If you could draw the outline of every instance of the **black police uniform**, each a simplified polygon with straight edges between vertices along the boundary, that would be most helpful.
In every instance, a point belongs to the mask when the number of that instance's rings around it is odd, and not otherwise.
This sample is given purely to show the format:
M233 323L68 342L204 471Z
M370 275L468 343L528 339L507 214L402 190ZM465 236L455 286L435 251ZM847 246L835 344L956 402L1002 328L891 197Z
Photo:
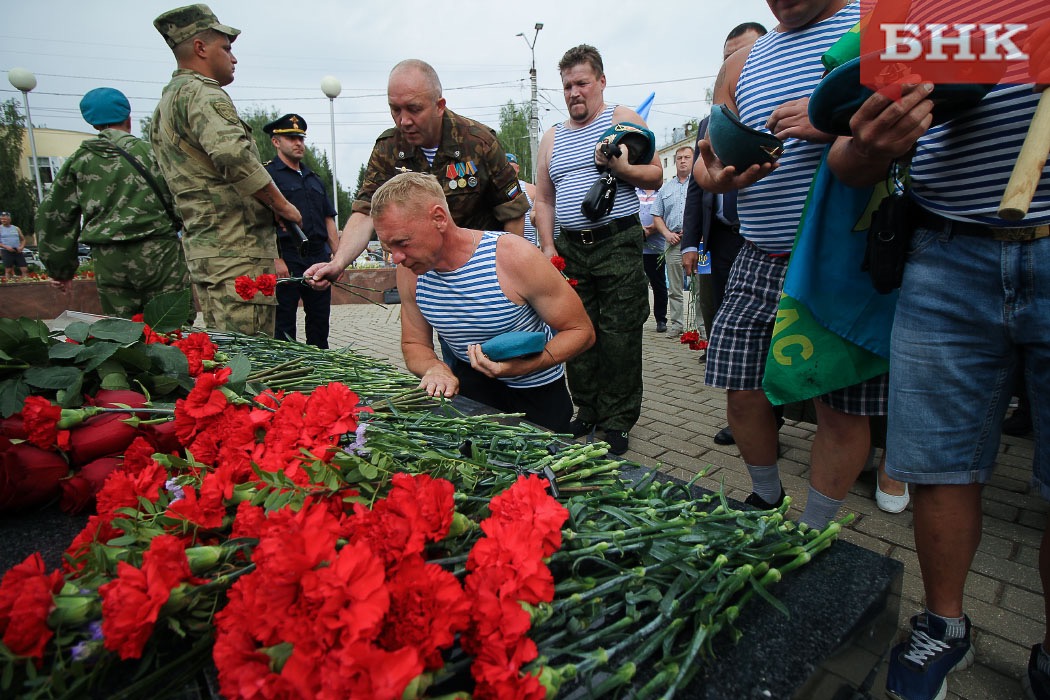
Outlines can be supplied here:
M319 176L301 162L299 171L290 168L278 157L265 165L279 191L299 210L303 218L302 229L308 239L300 252L300 239L293 229L283 230L278 226L278 239L281 257L287 265L291 276L301 276L311 264L329 261L332 252L328 244L327 218L336 216L336 211ZM277 304L275 338L293 340L296 336L295 315L301 297L305 313L306 343L322 348L328 348L331 289L317 291L303 284L280 284L276 291ZM301 134L307 123L297 115L287 115L263 127L266 133ZM290 129L292 116L296 117L294 130Z

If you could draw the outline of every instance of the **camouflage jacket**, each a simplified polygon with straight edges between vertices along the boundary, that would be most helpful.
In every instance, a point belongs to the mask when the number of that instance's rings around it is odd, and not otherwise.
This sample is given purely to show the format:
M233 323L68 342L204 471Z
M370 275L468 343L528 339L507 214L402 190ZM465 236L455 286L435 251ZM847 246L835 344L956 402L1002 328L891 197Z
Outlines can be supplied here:
M492 129L478 122L458 115L446 109L443 118L441 142L432 165L420 149L404 141L396 128L389 129L380 135L371 154L362 185L352 206L352 212L370 213L372 196L379 186L401 172L414 171L434 174L442 185L453 220L461 227L485 230L501 230L501 222L521 217L529 208L529 203L519 186L516 174L506 159L505 151Z
M162 201L140 172L133 167L114 145L119 146L151 173L169 207L173 202L148 143L128 133L114 129L104 129L97 138L85 141L61 167L46 198L37 210L36 223L39 254L49 274L57 279L72 279L78 265L77 244L101 245L157 237L175 237L177 225L170 218Z
M184 221L184 247L188 260L212 257L240 257L273 258L278 256L272 212L252 195L273 181L263 166L249 126L240 119L230 98L217 82L194 71L179 69L173 74L171 82L165 87L152 119L150 137L156 157Z

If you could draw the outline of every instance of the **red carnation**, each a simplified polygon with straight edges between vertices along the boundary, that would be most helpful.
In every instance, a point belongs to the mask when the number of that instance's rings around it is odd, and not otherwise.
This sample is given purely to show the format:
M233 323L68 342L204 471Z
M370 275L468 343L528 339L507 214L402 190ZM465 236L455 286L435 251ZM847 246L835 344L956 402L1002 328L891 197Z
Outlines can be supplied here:
M567 280L569 285L574 288L578 286L578 280L573 278L570 278Z
M255 282L259 292L266 296L273 296L276 288L277 278L275 274L262 274L257 276Z
M53 595L61 591L64 581L61 571L56 570L47 575L43 559L39 553L34 553L8 571L0 582L0 631L4 645L16 655L42 659L46 645L54 633L47 625L47 617L53 606Z
M240 297L246 301L252 300L258 291L257 283L248 276L240 276L235 279L235 291Z
M38 396L29 396L25 400L22 412L25 430L31 443L43 449L50 449L54 447L57 441L58 433L58 423L61 418L61 409L51 403L48 399Z
M185 354L189 363L189 372L191 376L198 376L203 370L203 361L214 359L217 348L206 333L193 333L188 336L173 343L177 347Z
M168 600L173 588L184 581L197 581L192 577L182 541L171 535L157 535L144 555L142 570L123 562L117 563L117 578L99 587L99 592L102 598L102 625L105 648L117 652L121 659L139 658L146 643L151 635L161 609Z
M566 262L564 258L556 255L551 257L550 259L554 267L559 271L564 271L566 266Z

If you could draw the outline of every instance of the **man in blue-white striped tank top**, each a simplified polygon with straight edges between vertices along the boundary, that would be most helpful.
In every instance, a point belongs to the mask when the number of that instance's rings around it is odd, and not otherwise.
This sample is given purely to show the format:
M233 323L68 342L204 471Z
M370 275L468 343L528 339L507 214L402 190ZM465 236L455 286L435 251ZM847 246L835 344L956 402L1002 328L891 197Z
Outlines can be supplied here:
M778 428L774 411L761 386L788 260L811 181L826 146L834 137L816 130L808 119L808 97L824 72L820 56L859 20L859 5L842 0L808 0L786 3L770 0L770 6L779 23L775 29L726 59L716 83L714 102L728 105L749 128L770 131L786 144L777 165L765 164L740 172L718 160L706 138L697 145L703 158L694 165L694 176L703 190L718 193L737 190L740 234L746 240L731 270L723 302L714 320L708 351L705 383L727 390L727 412L732 433L751 477L753 491L746 502L763 508L780 504L784 496L778 465ZM812 448L809 492L800 522L821 529L834 518L867 459L870 448L869 416L886 413L886 375L814 399L819 424Z
M371 213L377 235L397 266L397 284L401 299L402 350L408 369L422 378L420 385L431 396L452 397L458 393L502 412L524 413L525 419L559 433L568 433L573 408L564 377L564 362L590 347L594 341L594 331L580 300L564 278L536 247L521 236L458 227L452 218L441 186L432 174L403 173L380 186L373 195ZM538 334L545 344L526 355L495 361L480 350L483 342L513 332ZM454 356L451 366L437 356L434 349L435 329Z
M604 104L606 79L600 54L593 46L581 45L566 52L558 64L570 119L546 132L541 142L538 162L535 223L543 252L548 256L559 255L565 259L565 273L578 281L576 289L598 334L595 346L567 364L569 386L578 411L571 430L575 436L590 434L601 425L612 454L623 454L628 448L629 432L640 415L642 392L642 327L649 314L648 289L642 258L643 231L638 218L638 201L634 187L656 189L662 184L662 169L655 155L649 163L630 163L628 153L609 159L596 148L607 128L625 121L644 126L641 116L627 107ZM585 195L601 174L599 168L607 168L617 177L613 209L597 220L590 220L580 209ZM553 233L556 213L562 233L555 244Z
M926 610L912 618L912 636L892 650L886 685L891 696L911 700L944 696L949 671L965 668L972 661L971 624L963 609L965 581L981 538L983 485L989 482L996 464L1002 424L1017 371L1023 366L1035 434L1031 489L1050 501L1050 200L1050 166L1027 174L1037 182L1033 200L1022 221L1000 218L1000 202L1040 98L1029 84L996 86L976 107L932 128L932 85L905 86L898 104L877 93L863 104L853 119L853 136L837 139L828 162L847 183L859 186L884 177L893 160L911 154L911 240L891 337L889 439L887 449L887 472L914 485L914 528L917 553L923 576ZM1042 640L1014 639L1032 647L1023 681L1030 698L1050 698L1050 629ZM1045 607L1050 608L1050 535L1044 526L1039 561Z

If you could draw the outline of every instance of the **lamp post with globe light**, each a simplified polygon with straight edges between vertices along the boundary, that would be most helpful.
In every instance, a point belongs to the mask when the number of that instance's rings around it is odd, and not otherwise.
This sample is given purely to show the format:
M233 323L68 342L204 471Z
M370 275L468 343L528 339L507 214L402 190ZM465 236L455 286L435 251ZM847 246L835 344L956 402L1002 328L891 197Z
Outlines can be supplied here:
M331 159L333 187L333 201L336 214L336 221L338 226L338 202L339 194L336 164L336 147L334 117L334 101L341 91L341 82L333 76L325 76L321 82L321 88L323 92L330 100L330 112L331 142L332 146Z
M543 23L536 23L534 26L535 32L531 43L523 32L516 35L522 37L530 49L531 55L531 65L530 70L531 92L529 129L530 146L531 176L535 182L539 144L539 130L537 76L534 49L538 33L543 27Z
M29 106L28 93L36 87L37 81L34 74L25 68L12 68L8 73L8 78L13 87L22 92L26 116L32 158L33 170L39 203L43 201L43 190L39 172L39 167L32 120Z

